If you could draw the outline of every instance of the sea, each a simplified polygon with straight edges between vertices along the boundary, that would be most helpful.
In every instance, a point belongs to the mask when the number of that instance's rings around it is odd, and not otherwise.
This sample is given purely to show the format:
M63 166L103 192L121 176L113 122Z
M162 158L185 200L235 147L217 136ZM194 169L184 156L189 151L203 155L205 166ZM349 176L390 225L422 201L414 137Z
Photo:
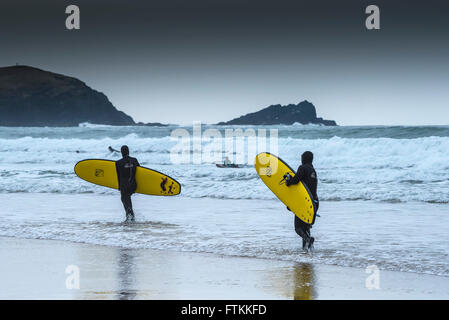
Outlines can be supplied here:
M374 265L381 269L449 276L449 126L342 126L332 127L296 124L289 126L225 126L203 125L200 129L193 126L109 126L84 123L76 127L59 128L43 127L0 127L0 204L0 236L24 238L61 240L111 246L208 253L212 254L317 263L363 268ZM249 150L255 140L251 138L233 138L228 132L254 132L259 139L265 131L266 143L257 143L257 152L269 151L276 154L296 170L300 162L301 154L307 150L314 152L314 164L319 181L320 212L311 233L316 237L314 252L307 254L301 253L299 239L293 228L293 216L262 182L254 169L254 150ZM118 191L94 185L80 179L74 172L75 163L84 159L120 159L120 153L109 151L108 146L118 150L124 144L128 145L132 156L136 157L141 165L167 174L182 184L182 194L173 198L138 195L133 196L137 219L135 225L123 224L124 215ZM218 168L215 164L223 161L226 156L232 161L239 164L240 168Z

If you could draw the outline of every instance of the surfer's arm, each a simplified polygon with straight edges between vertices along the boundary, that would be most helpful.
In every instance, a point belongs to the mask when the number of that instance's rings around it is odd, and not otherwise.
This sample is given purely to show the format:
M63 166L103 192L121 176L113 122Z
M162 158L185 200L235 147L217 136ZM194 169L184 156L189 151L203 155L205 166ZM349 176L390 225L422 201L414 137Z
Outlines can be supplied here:
M140 165L137 159L135 159L135 164L134 162L135 166L133 169L133 174L135 178L135 176L137 171L137 167L140 166Z
M132 169L132 176L135 180L137 169L137 167L140 166L140 165L137 159L134 158L133 160L134 166Z
M302 166L300 166L297 171L295 175L290 179L286 182L287 186L298 184L300 182L304 175Z

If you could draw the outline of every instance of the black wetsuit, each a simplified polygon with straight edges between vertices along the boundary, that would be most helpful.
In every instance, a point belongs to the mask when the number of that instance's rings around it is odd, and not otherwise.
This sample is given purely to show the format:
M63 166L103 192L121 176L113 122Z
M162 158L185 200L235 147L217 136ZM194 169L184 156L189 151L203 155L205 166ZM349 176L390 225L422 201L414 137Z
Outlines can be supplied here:
M305 163L307 164L300 165L294 177L287 181L287 185L297 184L301 181L305 184L311 193L316 204L316 208L318 211L319 204L319 200L317 194L317 187L318 181L316 171L311 163ZM301 220L295 215L294 223L296 232L303 240L303 248L305 245L305 243L309 241L311 237L310 232L311 226Z
M133 215L131 196L135 191L137 187L136 179L135 178L137 166L139 166L139 162L134 157L125 156L116 162L116 167L120 193L121 191L121 200L124 206L126 214L130 214Z

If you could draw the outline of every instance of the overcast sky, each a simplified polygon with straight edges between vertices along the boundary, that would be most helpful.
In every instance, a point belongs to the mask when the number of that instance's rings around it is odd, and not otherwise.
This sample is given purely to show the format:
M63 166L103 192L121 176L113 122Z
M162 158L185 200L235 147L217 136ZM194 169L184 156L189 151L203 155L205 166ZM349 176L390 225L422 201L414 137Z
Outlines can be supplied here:
M153 1L81 0L77 1L47 0L34 1L2 0L0 7L0 67L18 63L76 77L95 89L104 92L116 107L132 116L135 121L180 123L188 124L195 120L211 123L226 120L275 104L297 103L305 99L315 104L319 116L337 121L340 125L397 124L449 124L449 1L392 1L334 0L323 1L279 0L275 1L223 0L167 0ZM65 27L65 6L76 3L81 9L81 29L68 31ZM366 30L365 25L365 7L376 3L381 9L381 30Z

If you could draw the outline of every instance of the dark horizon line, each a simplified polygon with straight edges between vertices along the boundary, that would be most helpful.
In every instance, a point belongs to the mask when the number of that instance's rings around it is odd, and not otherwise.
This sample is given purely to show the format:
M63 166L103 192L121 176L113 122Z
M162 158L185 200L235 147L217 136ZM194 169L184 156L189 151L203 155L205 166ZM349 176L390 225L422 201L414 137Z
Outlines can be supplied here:
M447 124L409 124L411 125L403 124L393 124L389 125L383 124L375 124L353 125L343 125L329 126L311 123L307 124L291 125L282 124L264 125L230 125L226 124L222 125L219 125L215 123L201 123L201 125L223 127L257 127L284 126L311 126L331 128L342 127L449 127L449 123ZM0 128L78 128L81 124L86 123L96 126L119 127L167 127L172 126L185 127L190 126L186 124L168 123L159 123L163 126L156 125L152 126L142 122L139 122L134 125L113 125L83 122L76 126L0 126ZM192 121L193 124L196 121ZM151 124L156 122L150 122ZM138 123L144 123L139 125Z

